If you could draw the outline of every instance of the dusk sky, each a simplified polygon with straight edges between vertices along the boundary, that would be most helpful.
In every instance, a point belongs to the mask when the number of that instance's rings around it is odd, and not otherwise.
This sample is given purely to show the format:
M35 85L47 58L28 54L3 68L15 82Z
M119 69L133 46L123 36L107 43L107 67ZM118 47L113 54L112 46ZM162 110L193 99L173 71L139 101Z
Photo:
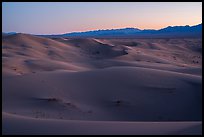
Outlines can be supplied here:
M168 26L191 25L189 26L196 25L202 23L202 2L2 2L2 26L3 32L17 32L35 34L58 34L72 32L93 30L104 29L111 29L131 27L142 29L158 29L163 28Z

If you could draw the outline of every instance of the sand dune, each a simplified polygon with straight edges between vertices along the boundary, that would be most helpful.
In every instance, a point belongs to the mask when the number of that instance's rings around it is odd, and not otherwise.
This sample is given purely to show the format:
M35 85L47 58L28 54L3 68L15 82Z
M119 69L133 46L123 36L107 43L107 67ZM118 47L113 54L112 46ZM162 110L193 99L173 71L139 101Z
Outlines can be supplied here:
M202 131L202 122L133 122L105 121L101 122L97 121L90 121L68 120L57 120L35 119L27 117L21 116L5 113L3 113L3 124L4 126L2 130L4 134L22 134L26 135L30 134L35 135L135 135L190 135L199 135ZM49 130L54 129L56 130Z
M26 60L37 60L46 59L49 63L49 59L52 64L56 64L54 68L48 65L51 70L55 70L63 68L64 69L69 70L69 67L66 68L62 67L61 62L68 65L73 65L80 68L85 68L83 69L76 69L77 71L91 69L96 69L92 63L93 62L100 60L104 62L109 62L109 60L113 60L118 62L123 61L130 62L129 64L138 62L152 64L153 62L155 67L160 64L168 64L176 66L186 67L188 70L188 67L202 67L202 53L200 53L201 45L202 41L199 39L177 39L173 40L157 39L133 39L127 40L113 39L104 40L99 40L91 38L79 38L65 39L57 38L53 39L43 38L26 34L15 34L11 35L2 37L2 48L3 68L10 69L16 67L15 64L21 64L19 69L22 69L24 73L32 72L32 68L26 63L25 64ZM41 63L37 65L41 68Z
M19 77L4 79L3 84L4 85L3 90L3 95L7 97L5 100L3 99L6 111L16 113L23 115L30 115L33 117L32 111L36 109L43 111L49 115L49 111L55 111L55 113L61 112L61 115L64 115L64 119L69 119L70 116L73 119L93 120L138 121L184 121L191 120L189 121L201 120L201 101L202 103L201 94L201 77L199 76L178 73L159 70L130 67L118 67L116 68L112 68L93 71L78 72L54 71L56 72L39 73L30 75L26 75ZM29 83L31 83L36 88L31 89ZM23 112L19 111L14 111L14 108L19 110L23 110ZM65 104L69 102L71 106ZM54 115L52 116L56 118L58 116ZM91 114L87 113L91 110ZM72 104L75 106L72 109ZM27 103L28 100L31 103Z
M23 34L15 34L2 37L2 79L3 89L2 94L3 134L201 134L202 120L202 39L105 39L83 38L52 38L52 39Z

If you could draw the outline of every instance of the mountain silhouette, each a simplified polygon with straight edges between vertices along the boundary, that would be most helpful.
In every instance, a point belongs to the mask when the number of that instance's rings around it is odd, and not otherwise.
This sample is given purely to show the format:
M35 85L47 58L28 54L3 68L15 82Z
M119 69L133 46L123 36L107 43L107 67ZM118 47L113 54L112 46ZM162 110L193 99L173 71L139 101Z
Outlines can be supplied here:
M202 37L202 23L194 26L185 25L187 26L168 26L168 27L157 30L151 29L146 29L142 30L137 28L127 28L115 29L97 30L81 32L75 32L62 34L54 35L41 35L39 36L50 37L88 37L103 38L111 37L116 38L125 37L132 38L130 37L137 38L147 38L145 37L151 38L160 37L158 38L173 37Z

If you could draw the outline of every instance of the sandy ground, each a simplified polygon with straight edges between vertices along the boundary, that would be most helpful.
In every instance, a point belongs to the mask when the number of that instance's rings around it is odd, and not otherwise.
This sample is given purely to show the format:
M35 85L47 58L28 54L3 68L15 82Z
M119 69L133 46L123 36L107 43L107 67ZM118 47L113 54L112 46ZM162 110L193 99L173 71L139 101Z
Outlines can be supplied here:
M80 38L54 38L52 39L39 37L26 34L16 34L2 37L2 85L3 83L2 102L2 126L3 134L107 134L174 134L202 134L202 45L202 39L98 39L88 38L84 39Z

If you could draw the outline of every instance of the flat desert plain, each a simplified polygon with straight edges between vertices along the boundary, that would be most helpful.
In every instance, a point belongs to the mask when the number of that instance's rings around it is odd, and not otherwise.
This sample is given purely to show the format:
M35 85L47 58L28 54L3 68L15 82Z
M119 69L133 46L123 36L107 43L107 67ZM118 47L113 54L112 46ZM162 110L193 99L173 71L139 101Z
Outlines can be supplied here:
M105 135L109 135L113 134L118 135L132 134L141 135L162 135L167 135L202 134L202 39L194 38L156 38L152 39L148 38L144 39L128 38L119 39L113 38L108 39L84 38L48 38L26 34L19 33L2 37L2 131L4 135L9 134L33 134L37 135L44 134L50 135L57 134L75 134L90 135L94 134Z

